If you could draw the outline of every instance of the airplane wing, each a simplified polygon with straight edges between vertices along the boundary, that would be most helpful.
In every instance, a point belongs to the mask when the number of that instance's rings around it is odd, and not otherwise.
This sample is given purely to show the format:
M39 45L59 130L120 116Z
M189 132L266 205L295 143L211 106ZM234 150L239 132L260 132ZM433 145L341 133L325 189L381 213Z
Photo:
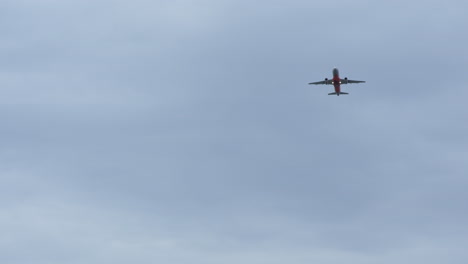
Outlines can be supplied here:
M365 83L365 81L350 80L348 79L340 79L341 84L354 83Z
M322 84L327 85L332 84L332 80L327 80L327 79L323 81L308 83L311 84L317 85L321 84L320 85Z

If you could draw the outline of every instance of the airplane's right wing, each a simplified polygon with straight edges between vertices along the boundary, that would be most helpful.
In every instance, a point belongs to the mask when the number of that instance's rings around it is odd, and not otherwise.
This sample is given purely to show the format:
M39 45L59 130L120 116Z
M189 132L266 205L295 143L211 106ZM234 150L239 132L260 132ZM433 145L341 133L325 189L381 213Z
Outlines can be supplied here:
M311 85L309 84L319 85L328 85L332 84L332 80L325 79L324 81L314 82L308 84Z

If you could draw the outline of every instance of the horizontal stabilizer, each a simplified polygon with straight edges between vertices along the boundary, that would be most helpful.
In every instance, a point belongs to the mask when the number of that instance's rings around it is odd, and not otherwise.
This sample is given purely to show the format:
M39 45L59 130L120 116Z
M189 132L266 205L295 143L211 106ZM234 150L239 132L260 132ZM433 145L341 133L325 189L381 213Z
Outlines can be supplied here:
M334 92L332 93L327 94L330 95L338 95L338 96L342 94L347 95L350 93L343 92L339 92L339 93Z

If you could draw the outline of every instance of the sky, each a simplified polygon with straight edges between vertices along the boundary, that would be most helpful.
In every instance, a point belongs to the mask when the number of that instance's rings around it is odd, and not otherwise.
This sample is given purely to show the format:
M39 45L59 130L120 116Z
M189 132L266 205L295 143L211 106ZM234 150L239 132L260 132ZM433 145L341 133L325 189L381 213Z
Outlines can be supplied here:
M468 238L468 133L465 74L468 70L467 1L397 1L341 0L334 1L134 0L4 0L0 2L0 209L0 262L8 264L100 263L235 264L323 263L404 264L466 263ZM307 83L330 78L334 67L340 68L340 76L367 82L342 86L347 96L328 96L332 86L311 86Z

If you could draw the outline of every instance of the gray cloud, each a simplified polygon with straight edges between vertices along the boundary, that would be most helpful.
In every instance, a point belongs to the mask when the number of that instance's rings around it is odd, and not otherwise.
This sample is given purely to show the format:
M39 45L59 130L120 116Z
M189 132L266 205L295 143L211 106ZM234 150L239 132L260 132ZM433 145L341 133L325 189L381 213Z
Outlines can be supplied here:
M197 1L137 1L130 5L124 1L19 1L2 3L0 61L2 144L0 151L1 219L0 259L6 263L127 263L131 261L177 263L347 263L464 263L467 257L462 247L466 242L465 185L467 150L464 97L468 94L457 78L464 76L467 38L461 33L466 22L461 2L390 3L384 4L367 1L311 2L303 1L250 3L245 1ZM368 82L344 87L351 95L337 98L326 95L331 87L310 87L306 83L330 77L332 67L339 67L342 75Z

